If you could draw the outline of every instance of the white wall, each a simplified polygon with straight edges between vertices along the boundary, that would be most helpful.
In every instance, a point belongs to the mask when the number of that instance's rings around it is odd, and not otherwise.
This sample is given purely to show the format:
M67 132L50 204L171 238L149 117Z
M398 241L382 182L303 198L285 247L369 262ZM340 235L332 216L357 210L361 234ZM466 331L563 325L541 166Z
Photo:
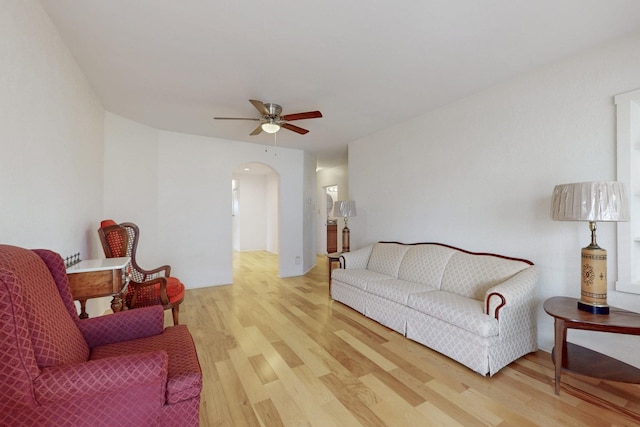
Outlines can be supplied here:
M232 219L233 251L266 250L274 254L278 254L279 223L278 225L279 182L278 175L273 172L257 175L241 173L233 174L233 180L235 184L234 191L237 202L236 212ZM241 191L240 187L245 188L248 184L251 188L247 191ZM259 199L261 203L256 203ZM255 198L251 195L255 194ZM246 198L247 202L243 202Z
M158 251L158 246L153 243L153 235L158 231L158 222L157 213L159 206L157 186L158 182L158 146L159 132L155 129L107 112L105 116L105 140L110 142L105 144L104 155L105 172L104 187L104 211L101 219L112 219L118 223L125 222L133 222L140 227L140 239L136 258L142 268L153 268L165 263L160 263L161 255Z
M238 251L250 251L265 250L267 245L267 182L266 175L234 174L233 178L239 182L239 207L237 220L239 225L239 239Z
M30 248L41 247L51 249L65 256L78 252L85 258L101 255L96 233L96 223L102 212L103 138L103 109L39 2L27 0L5 0L0 8L0 109L0 150L0 242Z
M348 145L350 197L358 202L358 216L349 221L353 248L380 240L397 240L406 242L439 241L474 251L490 251L532 260L540 268L538 321L540 346L548 350L552 347L553 323L540 307L546 298L557 295L579 296L580 248L590 243L587 223L553 222L549 214L550 198L554 185L568 182L616 179L615 118L614 95L640 88L640 36L635 36L544 68ZM570 331L568 338L640 366L640 337L608 336ZM615 224L598 224L598 244L609 251L609 282L612 289L616 278L616 255ZM622 294L610 289L609 303L640 312L640 295Z
M266 230L267 234L266 239L266 250L275 254L277 254L279 250L279 230L280 226L278 218L279 218L279 177L274 173L270 173L266 175L267 182L266 183L267 200L266 215Z
M302 268L305 273L316 265L316 241L317 237L316 230L316 173L317 162L315 156L305 152L304 155L304 166L303 174L304 178L303 185L303 206L301 206L303 214L303 224L304 234L309 237L307 243L304 247L304 253L302 259Z
M241 251L249 251L266 250L277 255L278 251L279 225L278 221L279 187L279 179L276 173L269 172L264 174L242 173L236 173L232 175L236 183L236 196L238 200L238 212L232 220L233 228L234 250Z
M305 157L302 151L282 148L267 150L261 145L155 130L115 115L108 112L106 123L106 150L109 154L105 159L105 181L135 182L136 192L145 192L148 205L134 200L126 204L114 192L105 198L105 212L116 221L131 221L140 225L148 251L146 256L150 265L170 263L173 272L189 288L232 283L232 234L230 184L234 168L243 163L258 162L268 165L278 174L280 181L279 207L280 222L279 273L282 277L302 275L305 270L306 247L314 245L313 237L305 230L303 209L305 172ZM123 160L117 153L132 152L133 159Z

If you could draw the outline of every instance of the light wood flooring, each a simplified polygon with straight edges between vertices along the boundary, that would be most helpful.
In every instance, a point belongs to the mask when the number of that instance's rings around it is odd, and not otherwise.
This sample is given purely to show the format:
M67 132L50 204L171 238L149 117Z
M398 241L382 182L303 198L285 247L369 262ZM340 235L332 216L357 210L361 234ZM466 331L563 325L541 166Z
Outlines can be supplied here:
M640 386L608 382L564 374L561 395L554 395L553 366L548 353L540 351L526 356L504 368L491 378L480 376L465 367L370 320L353 310L330 299L328 293L328 267L326 258L318 256L318 266L303 277L281 279L277 277L277 256L264 252L234 253L234 285L189 290L181 307L180 323L187 324L195 340L204 378L201 406L201 426L208 426L504 426L640 426Z

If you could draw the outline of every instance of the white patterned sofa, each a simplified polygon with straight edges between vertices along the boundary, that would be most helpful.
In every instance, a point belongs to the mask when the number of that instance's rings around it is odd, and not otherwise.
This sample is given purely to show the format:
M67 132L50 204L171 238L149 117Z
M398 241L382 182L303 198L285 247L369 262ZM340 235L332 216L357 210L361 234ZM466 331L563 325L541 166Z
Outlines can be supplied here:
M331 298L349 306L370 318L412 339L457 361L482 375L492 375L511 362L526 354L537 350L536 300L537 284L537 268L529 261L490 254L473 253L438 243L403 244L394 242L381 242L341 255L341 267L333 270L331 277Z

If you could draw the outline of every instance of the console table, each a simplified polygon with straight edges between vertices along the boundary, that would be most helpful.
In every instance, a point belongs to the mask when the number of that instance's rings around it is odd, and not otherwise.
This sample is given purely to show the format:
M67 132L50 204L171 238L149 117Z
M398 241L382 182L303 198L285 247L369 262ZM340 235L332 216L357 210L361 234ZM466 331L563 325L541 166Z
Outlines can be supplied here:
M68 277L72 297L80 302L81 310L79 317L83 319L89 317L86 311L86 300L92 298L112 296L111 308L115 313L123 309L123 298L129 282L129 277L127 273L127 267L130 261L130 257L120 257L118 258L96 259L84 260L67 268L66 270Z
M555 394L559 395L560 389L561 371L573 372L582 375L602 379L636 384L640 383L640 369L605 355L578 345L566 342L568 329L576 329L632 335L640 335L640 313L633 312L618 308L610 307L610 314L606 315L591 313L577 309L577 299L566 297L551 297L544 302L544 310L554 318L554 348L552 354L555 367Z

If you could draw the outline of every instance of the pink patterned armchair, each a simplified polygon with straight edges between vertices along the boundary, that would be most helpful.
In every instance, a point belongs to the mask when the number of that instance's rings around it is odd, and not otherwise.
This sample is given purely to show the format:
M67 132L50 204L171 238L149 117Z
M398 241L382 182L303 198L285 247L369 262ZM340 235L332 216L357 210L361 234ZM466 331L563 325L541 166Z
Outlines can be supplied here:
M185 325L164 328L163 306L143 308L84 320L80 320L71 296L63 259L57 254L47 250L30 250L0 244L0 426L46 425L67 426L87 425L100 426L198 426L202 374L193 340Z

